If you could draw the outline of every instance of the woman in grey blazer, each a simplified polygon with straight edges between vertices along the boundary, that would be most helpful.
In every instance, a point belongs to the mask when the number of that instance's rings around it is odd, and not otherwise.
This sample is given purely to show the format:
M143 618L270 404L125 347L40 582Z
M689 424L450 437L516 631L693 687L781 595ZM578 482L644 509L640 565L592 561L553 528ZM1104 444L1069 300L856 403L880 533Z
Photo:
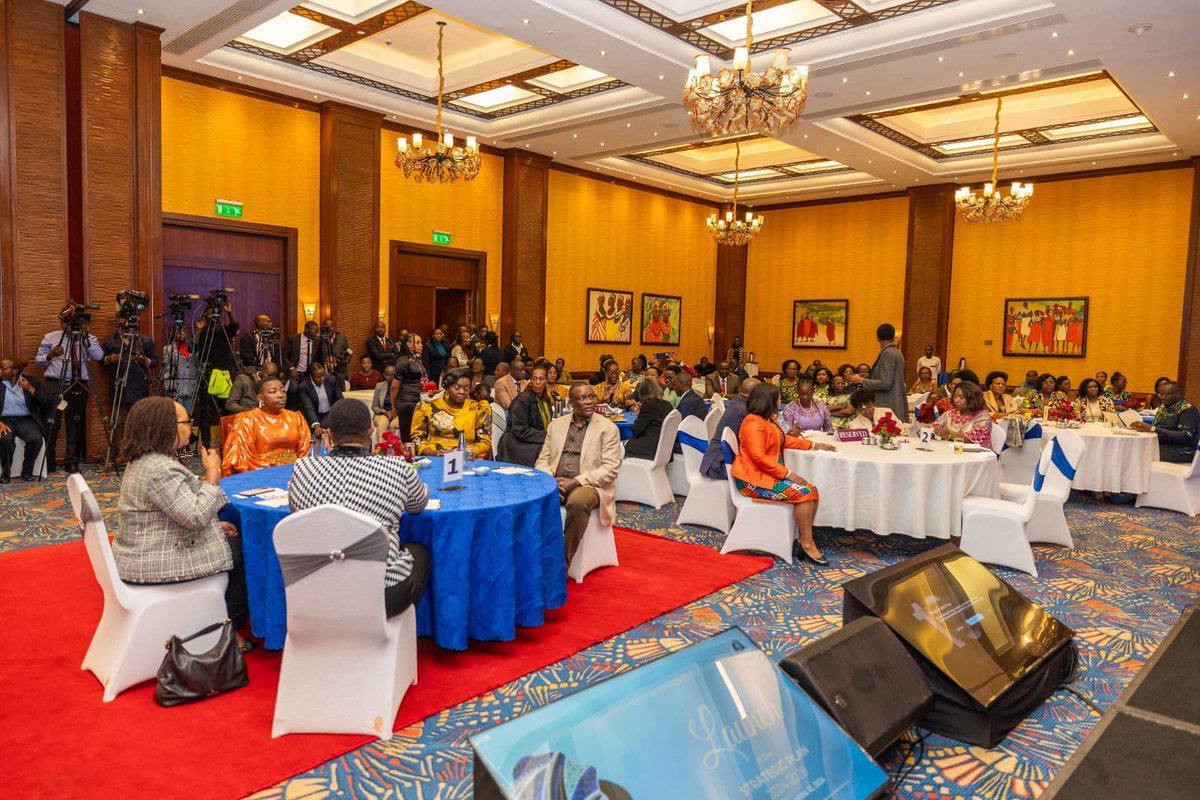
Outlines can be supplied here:
M230 572L225 605L236 629L245 628L248 612L241 543L231 506L223 512L228 500L220 487L220 453L199 445L200 460L205 471L204 479L197 478L178 459L175 452L188 443L190 428L187 411L178 403L166 397L149 397L134 404L128 415L121 449L128 462L122 479L119 501L120 526L111 549L122 581L138 584L165 584L185 582L223 572ZM238 634L238 640L243 652L253 648Z

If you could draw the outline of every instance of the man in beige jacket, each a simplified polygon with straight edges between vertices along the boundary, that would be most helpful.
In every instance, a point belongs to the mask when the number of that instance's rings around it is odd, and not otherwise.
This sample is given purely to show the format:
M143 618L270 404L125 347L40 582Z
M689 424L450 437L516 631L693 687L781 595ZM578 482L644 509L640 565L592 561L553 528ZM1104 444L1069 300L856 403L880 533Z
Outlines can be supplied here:
M566 561L569 565L580 543L591 513L598 508L602 525L612 525L615 519L615 497L616 483L622 457L619 431L611 421L595 413L597 398L594 388L586 383L574 383L570 389L569 398L572 414L554 419L548 427L546 438L535 467L556 478L559 489L560 501L566 508L564 531Z

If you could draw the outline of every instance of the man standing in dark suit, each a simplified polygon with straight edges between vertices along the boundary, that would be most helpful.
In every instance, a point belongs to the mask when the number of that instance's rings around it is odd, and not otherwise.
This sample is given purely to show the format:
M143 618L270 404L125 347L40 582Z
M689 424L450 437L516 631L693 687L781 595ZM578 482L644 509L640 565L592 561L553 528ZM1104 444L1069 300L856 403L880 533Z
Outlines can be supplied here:
M11 359L2 359L0 363L0 484L9 484L16 439L20 438L24 443L24 456L20 475L25 482L35 480L34 470L42 445L43 426L42 421L47 415L43 404L36 393L41 383L36 377L23 375L21 366Z
M909 412L905 379L905 359L895 342L895 327L888 323L883 323L877 329L877 337L881 350L871 370L871 377L864 378L857 374L850 377L848 382L876 392L876 404L892 411L894 417L900 422L905 423L909 422Z
M336 402L342 399L343 395L340 383L336 378L330 379L325 367L320 362L311 364L307 379L301 382L298 390L300 409L313 432L314 439L320 437L328 421L329 411Z
M726 467L722 445L722 434L727 429L732 430L735 436L739 433L741 424L747 413L746 403L749 395L760 382L757 378L750 377L741 382L741 393L729 402L715 432L701 461L700 472L704 476L718 480L726 479Z
M386 324L382 321L378 321L374 329L374 335L366 341L367 352L371 359L374 367L382 373L387 366L394 366L397 356L395 341L386 335Z
M311 320L306 322L302 333L289 336L285 356L290 368L290 376L293 382L293 390L299 380L307 374L313 364L324 364L325 357L324 344L319 335L319 327L316 322Z

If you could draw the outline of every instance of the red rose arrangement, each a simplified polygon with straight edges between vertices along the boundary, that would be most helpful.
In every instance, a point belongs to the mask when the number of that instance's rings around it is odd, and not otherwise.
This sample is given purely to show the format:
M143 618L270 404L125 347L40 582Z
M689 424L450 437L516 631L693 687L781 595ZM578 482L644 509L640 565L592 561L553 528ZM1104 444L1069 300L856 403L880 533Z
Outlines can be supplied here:
M1077 415L1073 404L1069 400L1063 399L1059 399L1054 401L1046 407L1046 418L1051 421L1062 422L1077 420Z
M1124 409L1129 410L1141 410L1145 405L1145 401L1140 396L1131 394L1130 396L1124 405Z
M876 422L872 430L873 434L882 437L886 440L899 435L902 433L900 426L890 412L888 412Z
M381 437L375 448L375 453L381 455L386 455L390 454L400 456L404 454L404 444L399 436L391 431L386 431Z

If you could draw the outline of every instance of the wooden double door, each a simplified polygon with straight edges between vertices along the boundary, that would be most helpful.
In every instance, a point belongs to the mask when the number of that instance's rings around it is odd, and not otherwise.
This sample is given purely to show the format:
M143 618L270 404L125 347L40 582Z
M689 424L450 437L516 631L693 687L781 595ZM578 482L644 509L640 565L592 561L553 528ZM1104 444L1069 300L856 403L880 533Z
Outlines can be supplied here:
M426 338L435 326L445 323L454 331L461 325L484 324L486 320L486 253L481 252L393 241L390 248L390 263L391 289L389 303L389 329L393 333L403 327Z

